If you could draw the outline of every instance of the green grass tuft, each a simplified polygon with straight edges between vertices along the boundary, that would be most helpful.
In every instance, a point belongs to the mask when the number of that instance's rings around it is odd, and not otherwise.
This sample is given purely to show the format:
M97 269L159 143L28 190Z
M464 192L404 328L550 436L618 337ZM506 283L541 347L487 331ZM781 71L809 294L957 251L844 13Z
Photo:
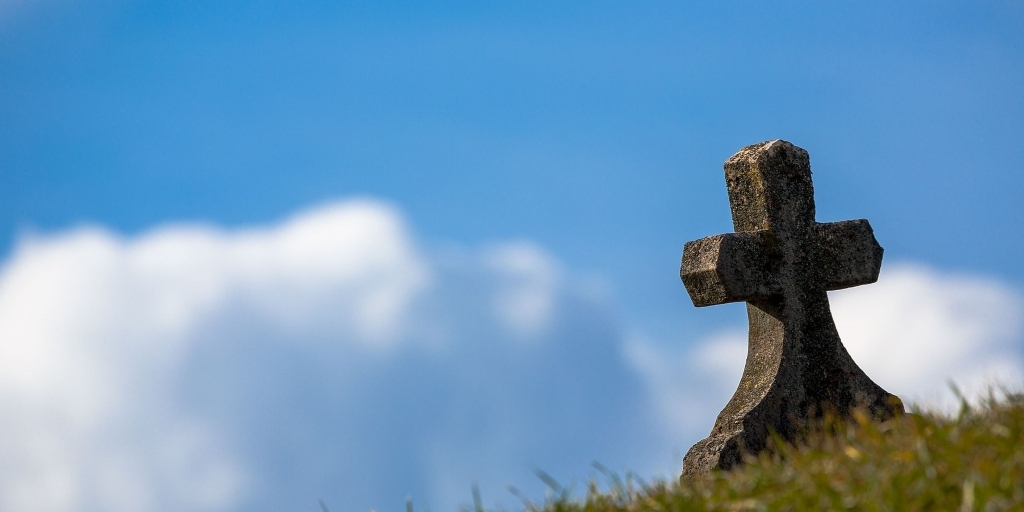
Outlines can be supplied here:
M601 489L597 482L591 482L584 496L574 497L563 491L552 494L543 504L524 502L524 509L533 512L694 511L825 510L912 511L1024 510L1024 396L1011 394L999 400L991 396L975 407L964 404L955 416L920 411L880 425L859 414L852 423L835 422L811 435L798 446L776 443L771 451L747 460L740 469L730 472L718 472L693 481L640 483L630 478L625 481L607 473L608 489Z

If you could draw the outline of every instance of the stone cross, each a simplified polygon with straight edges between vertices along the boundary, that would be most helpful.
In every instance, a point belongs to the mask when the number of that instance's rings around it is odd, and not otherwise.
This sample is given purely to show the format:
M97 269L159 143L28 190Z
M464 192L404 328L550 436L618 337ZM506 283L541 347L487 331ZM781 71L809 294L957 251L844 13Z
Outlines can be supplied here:
M725 175L735 231L685 243L680 276L695 306L699 307L745 300L749 324L748 353L738 389L718 417L709 437L695 444L684 457L683 478L717 469L728 469L741 462L742 453L756 453L764 449L771 432L792 441L815 419L831 413L846 418L854 408L862 408L880 421L904 412L901 400L878 386L856 365L842 344L830 312L827 291L876 282L883 253L867 220L816 223L809 154L804 150L780 139L745 147L725 162Z

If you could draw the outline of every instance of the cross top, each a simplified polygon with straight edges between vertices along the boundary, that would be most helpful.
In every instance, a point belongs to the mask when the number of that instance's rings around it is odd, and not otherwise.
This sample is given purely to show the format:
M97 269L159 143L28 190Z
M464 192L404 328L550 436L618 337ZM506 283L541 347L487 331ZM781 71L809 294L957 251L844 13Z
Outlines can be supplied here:
M755 231L765 229L787 230L804 228L814 222L815 210L808 152L785 141L775 140L746 147L728 160L725 165L727 185L735 230L740 231Z
M714 236L687 243L685 247L681 277L696 307L769 297L793 288L833 290L876 282L881 265L882 251L867 220L815 223L815 210L808 152L785 141L775 140L748 146L725 162L726 179L735 233Z
M724 164L735 233L711 236L685 244L680 276L696 307L746 301L749 323L748 356L737 392L720 414L710 436L693 446L684 459L683 476L718 468L727 469L740 462L741 451L756 452L763 449L770 431L792 440L813 419L827 412L847 416L853 408L863 408L882 420L904 411L901 402L869 379L852 360L841 342L829 309L827 291L876 282L883 254L866 219L823 223L816 222L809 156L806 151L780 139L744 147Z

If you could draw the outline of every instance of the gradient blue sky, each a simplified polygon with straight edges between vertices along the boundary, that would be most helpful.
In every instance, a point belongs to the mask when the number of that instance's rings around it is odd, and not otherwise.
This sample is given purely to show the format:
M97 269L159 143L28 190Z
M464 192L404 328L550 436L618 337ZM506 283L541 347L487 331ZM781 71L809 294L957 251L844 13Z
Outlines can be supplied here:
M1024 285L1024 159L1024 5L1020 1L867 3L757 2L469 2L421 3L22 0L0 2L0 252L8 259L25 233L59 234L89 223L130 238L169 223L201 223L229 229L267 225L314 206L358 196L386 201L400 212L427 253L521 239L542 247L570 273L602 283L624 330L683 345L744 322L741 307L693 309L677 277L683 242L732 230L721 163L745 144L782 137L810 151L820 221L869 218L889 262L911 262L952 274L979 275L1017 291Z

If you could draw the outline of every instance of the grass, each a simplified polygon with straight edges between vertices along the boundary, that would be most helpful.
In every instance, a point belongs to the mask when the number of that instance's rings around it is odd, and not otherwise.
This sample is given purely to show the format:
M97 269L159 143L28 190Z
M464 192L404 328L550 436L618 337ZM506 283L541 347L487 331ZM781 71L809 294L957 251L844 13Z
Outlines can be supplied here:
M871 511L976 511L1024 510L1024 394L1009 394L999 400L992 394L978 406L968 406L965 400L958 414L953 416L919 411L880 425L858 414L852 422L831 422L798 446L774 443L772 449L755 458L749 456L743 466L731 472L717 472L692 481L643 483L633 478L622 480L608 472L606 489L592 481L583 496L576 496L549 481L553 491L543 503L524 502L524 510L531 512L561 512L846 510ZM473 508L483 510L477 496Z

